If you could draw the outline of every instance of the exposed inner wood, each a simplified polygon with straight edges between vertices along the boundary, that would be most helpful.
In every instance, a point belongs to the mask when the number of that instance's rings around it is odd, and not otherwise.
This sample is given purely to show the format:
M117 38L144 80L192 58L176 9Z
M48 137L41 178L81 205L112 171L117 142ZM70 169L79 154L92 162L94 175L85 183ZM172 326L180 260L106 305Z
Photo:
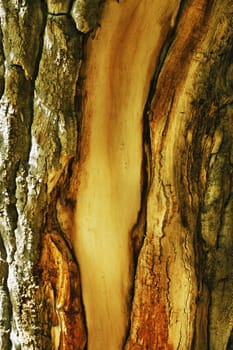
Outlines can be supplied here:
M77 192L76 231L73 239L74 249L81 269L82 289L88 332L88 350L111 350L122 349L128 326L129 292L132 281L130 272L132 267L132 252L130 248L130 233L137 219L141 201L141 193L143 141L143 112L149 89L161 48L173 24L179 5L178 0L152 1L129 0L125 2L109 1L105 7L100 29L97 31L95 39L90 39L87 48L88 52L85 72L83 116L78 193Z

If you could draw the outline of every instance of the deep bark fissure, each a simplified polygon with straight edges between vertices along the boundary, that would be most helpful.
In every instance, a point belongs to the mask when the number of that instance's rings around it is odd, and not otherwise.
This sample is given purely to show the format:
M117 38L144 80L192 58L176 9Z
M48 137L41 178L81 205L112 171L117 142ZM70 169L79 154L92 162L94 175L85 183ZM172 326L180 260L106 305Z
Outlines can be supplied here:
M150 184L153 180L152 161L151 139L150 130L151 106L152 101L156 90L156 86L158 78L167 56L174 39L179 21L182 14L183 8L186 4L186 0L181 0L177 14L175 18L175 23L171 30L168 33L160 52L154 72L151 81L149 90L144 109L143 116L143 135L142 152L143 156L142 167L141 174L142 172L141 204L137 222L135 223L134 227L131 232L134 232L135 228L137 228L143 216L143 228L140 243L139 241L139 246L137 249L133 249L134 253L134 267L133 269L135 274L137 270L137 260L147 232L147 219L146 221L147 213L147 197L150 190ZM134 297L135 285L135 279L132 286L131 305L130 309L132 312L132 305ZM125 347L130 334L131 323L130 321L129 327L124 344L124 348ZM134 239L132 235L131 234L131 239ZM168 288L169 290L169 283Z
M157 51L155 55L155 50L157 49L157 45L158 45L159 49L159 51L161 51L161 47L163 44L163 43L167 37L166 33L169 32L171 26L173 27L174 24L169 22L171 19L168 13L167 18L168 16L167 24L167 28L165 25L165 29L162 25L160 26L163 27L158 29L161 30L161 35L156 34L159 38L158 37L158 42L156 46L156 43L151 49L156 57L158 57L159 53L158 55ZM121 96L122 92L121 91L124 86L120 86L120 84L118 88L116 88L116 83L118 78L119 79L117 76L120 72L121 75L123 73L120 71L118 72L117 69L115 73L112 72L112 76L110 78L110 83L109 83L111 90L109 91L114 91L116 97L117 95ZM81 148L81 154L83 151L86 152L86 155L83 155L82 162L85 163L87 155L89 151L89 146L88 139L89 136L83 136L88 138L83 142L83 146ZM132 30L133 31L130 26L126 26L125 22L124 25L123 23L124 27L120 28L121 31L123 31L125 26L125 30L124 37L122 35L121 40L121 42L122 40L124 44L125 40L126 42L125 35L132 36L131 31ZM138 212L136 220L136 222L141 220L140 215L140 210L142 209L145 211L144 207L143 209L142 206L142 201L144 200L142 197L142 187L141 187L140 194L141 197L140 202L141 202L139 208L138 207ZM131 10L133 11L133 15L131 18L132 23L134 24L135 17L140 10L140 4L137 4L137 7L135 4L135 9ZM123 69L126 64L123 60L119 54L119 58L118 55L115 59L114 64L116 67L118 64L122 64ZM82 252L80 247L78 247L78 243L76 243L77 245L77 260L78 258L79 262L82 260L80 260L83 253L83 252L86 248L83 247L83 251ZM82 129L82 134L86 135L85 134L85 132L87 133L88 128L92 128L88 126L87 121L84 123L86 123ZM80 221L83 216L88 218L88 215L83 213L83 215L79 210L77 215L78 219L76 220ZM117 132L116 130L115 135L111 129L109 130L111 136L108 137L109 141L111 138L116 138ZM113 347L117 345L114 345L114 341L113 339L111 345L110 344L106 345L108 343L103 343L105 347L108 346L106 347L112 346ZM84 268L83 266L81 269L81 273L82 273L82 269L86 272L83 273L84 277L82 278L86 278L85 275L86 274L88 274L87 268L85 271ZM177 4L173 6L175 8L172 14L174 17L174 11L176 15L177 13ZM120 50L125 50L124 46L120 42L119 49ZM138 230L138 227L135 226L138 225L134 223L133 226L133 230L136 231ZM99 152L96 156L96 162L98 162L97 159L99 159L100 155L100 153L103 155L103 153ZM102 97L96 97L96 101L95 99L92 103L93 105ZM77 197L77 201L81 201L80 199L81 197L80 192L79 192ZM101 122L102 127L105 128L105 124L99 118L99 123ZM114 160L114 156L112 161L125 161L125 159L118 159ZM115 102L114 108L117 108L117 98L116 101L113 100L113 103ZM91 117L93 112L87 112L86 111L87 118L89 117L88 114L89 113ZM120 145L121 139L121 134L118 134L119 138L118 142ZM141 49L135 52L135 48L133 49L134 54L139 52L143 50ZM142 181L146 181L142 179L142 173L141 175L141 180L138 180L141 182L141 186L143 186ZM143 107L144 110L146 102L146 97L143 96L145 99ZM80 236L84 235L84 231L81 235L79 232L79 240L82 239ZM152 64L154 68L155 62L150 62L150 68ZM147 78L151 80L151 75L153 75L153 72L150 72L150 76ZM91 127L95 129L94 130L100 126L93 124L96 125ZM92 170L88 169L90 170L86 170L87 174L90 172L94 171L96 170ZM93 335L91 338L91 332L89 332L89 339L93 339ZM119 208L111 209L114 210L122 210L119 205ZM98 187L99 186L103 186L101 185L96 183L95 185L97 189ZM142 135L144 132L144 126L142 126ZM113 150L111 150L112 145L109 142L111 152L113 152ZM134 135L136 136L130 136L133 138L138 137L140 136ZM81 229L81 226L79 225L78 233ZM95 346L100 346L99 341ZM121 176L121 172L119 169L119 176ZM95 142L96 146L98 145L98 141ZM95 246L95 250L98 250L98 247ZM143 235L143 231L146 232L143 229L142 233L139 234L142 235ZM89 315L89 322L91 322L91 319ZM121 146L123 147L122 151L124 151L124 145ZM98 33L97 35L97 44L98 42ZM101 49L95 49L98 51L103 49L99 48ZM103 194L100 193L99 196L101 197ZM132 232L132 227L130 227L130 231ZM161 12L164 11L164 8L162 11L162 6L161 8ZM127 80L127 74L124 75L126 75L125 79ZM142 143L141 147L144 148L144 146ZM95 216L98 217L98 215L96 212ZM90 87L90 92L91 94L92 90ZM88 94L86 98L88 102ZM120 189L124 192L124 188ZM85 84L88 84L88 81L86 81ZM90 153L93 152L93 147L91 152L90 150ZM109 248L112 252L112 248L113 247ZM87 110L89 108L87 103ZM105 164L101 166L102 168L103 166L104 168ZM129 75L130 78L132 79L133 78ZM121 112L121 108L119 112L120 114ZM93 121L91 122L95 123L93 118ZM80 207L79 203L78 205L78 208ZM156 16L159 16L157 13L156 14ZM146 192L148 189L149 188L146 188ZM127 232L127 236L129 233L130 232ZM113 116L118 117L113 114ZM99 214L102 216L103 216L103 214ZM102 185L105 186L106 186L106 184ZM118 289L118 286L115 287ZM110 55L112 54L110 51ZM130 54L131 56L131 52L129 52ZM116 77L114 77L114 73L115 75ZM96 78L97 80L98 82L98 78ZM88 87L89 89L89 85L87 85ZM142 168L141 166L141 170L142 172ZM125 249L124 247L121 249ZM106 331L107 333L110 331ZM91 344L94 342L92 340L92 342ZM106 251L105 253L102 254L106 254ZM126 264L128 265L127 261ZM125 52L123 51L122 51L123 53ZM157 58L156 62L158 60ZM127 73L127 72L128 71L124 72ZM91 104L90 101L89 104ZM141 152L143 150L142 148ZM102 164L102 162L99 163ZM113 179L115 178L113 177L112 177ZM82 210L81 209L77 209L80 210ZM85 283L82 284L85 285ZM106 335L103 336L106 337ZM143 110L142 113L143 115ZM93 132L92 130L91 133ZM82 168L82 163L81 166ZM134 180L133 183L135 182ZM133 205L133 200L132 203ZM98 267L97 270L98 272ZM85 299L84 302L85 304ZM92 346L93 346L93 345L89 345Z
M180 19L182 15L183 10L187 2L187 0L181 0L177 14L175 18L175 20L174 24L171 29L168 33L163 45L160 51L160 53L156 63L155 71L151 79L151 81L148 95L147 100L145 105L144 116L145 119L150 119L151 111L151 104L155 94L157 82L159 78L160 73L163 67L170 49L175 38ZM150 130L149 123L148 124L148 130ZM146 126L146 131L147 129L147 124Z

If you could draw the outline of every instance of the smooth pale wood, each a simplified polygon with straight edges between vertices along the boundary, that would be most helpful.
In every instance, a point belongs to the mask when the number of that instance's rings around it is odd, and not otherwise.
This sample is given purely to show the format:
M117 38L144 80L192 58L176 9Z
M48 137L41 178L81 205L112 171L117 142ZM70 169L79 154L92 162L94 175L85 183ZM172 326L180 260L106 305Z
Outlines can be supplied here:
M85 97L83 103L83 123L81 133L79 184L77 195L76 230L73 240L76 256L80 266L83 296L88 330L88 350L116 350L122 348L128 325L128 314L129 292L132 282L132 250L130 246L130 232L137 220L141 202L142 180L141 172L143 148L142 144L143 126L142 118L150 84L161 47L173 23L180 1L139 1L132 0L120 3L109 1L106 5L100 27L97 31L94 40L90 39L87 48L87 58L83 91Z

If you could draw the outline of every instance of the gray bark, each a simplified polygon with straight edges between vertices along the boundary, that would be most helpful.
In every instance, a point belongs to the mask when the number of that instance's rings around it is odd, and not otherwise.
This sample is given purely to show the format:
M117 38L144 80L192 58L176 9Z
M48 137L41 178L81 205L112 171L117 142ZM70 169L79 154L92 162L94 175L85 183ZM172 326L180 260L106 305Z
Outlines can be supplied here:
M41 1L25 2L1 1L1 15L2 45L1 52L2 71L1 123L1 242L1 275L1 328L0 349L52 349L51 330L58 323L56 314L73 312L79 318L80 311L75 302L64 310L64 305L51 305L47 296L48 290L56 292L51 278L41 281L42 272L39 265L43 236L53 230L61 230L56 218L56 212L53 213L54 218L48 218L50 206L55 206L52 202L54 187L59 191L57 183L62 174L66 172L76 154L77 136L77 109L75 100L78 76L81 60L81 37L72 18L68 16L69 9L64 8L64 13L53 15ZM63 242L64 260L71 260L70 247ZM77 280L70 285L79 284L78 270L72 272ZM79 299L79 286L72 286L77 293L74 299Z

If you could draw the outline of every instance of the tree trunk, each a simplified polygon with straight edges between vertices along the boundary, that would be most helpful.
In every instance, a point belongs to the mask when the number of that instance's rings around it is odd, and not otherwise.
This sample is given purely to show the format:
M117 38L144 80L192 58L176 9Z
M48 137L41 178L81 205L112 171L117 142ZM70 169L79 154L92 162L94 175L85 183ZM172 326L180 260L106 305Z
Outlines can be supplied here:
M232 175L233 157L233 24L232 20L233 2L229 0L121 0L66 0L29 1L0 0L1 33L0 58L0 269L0 349L111 350L163 349L168 350L233 350L233 179Z

